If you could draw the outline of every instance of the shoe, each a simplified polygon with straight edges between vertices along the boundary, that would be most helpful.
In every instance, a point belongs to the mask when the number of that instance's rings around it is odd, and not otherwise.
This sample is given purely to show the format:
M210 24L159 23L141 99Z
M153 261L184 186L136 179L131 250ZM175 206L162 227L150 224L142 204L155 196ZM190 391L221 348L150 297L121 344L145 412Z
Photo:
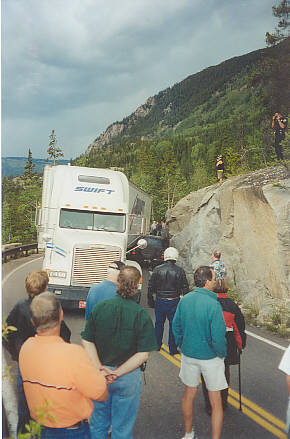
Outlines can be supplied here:
M189 437L184 436L182 439L198 439L198 438L197 434L193 431L193 435Z
M178 350L175 351L171 353L170 351L170 355L172 355L172 356L180 354L180 351Z

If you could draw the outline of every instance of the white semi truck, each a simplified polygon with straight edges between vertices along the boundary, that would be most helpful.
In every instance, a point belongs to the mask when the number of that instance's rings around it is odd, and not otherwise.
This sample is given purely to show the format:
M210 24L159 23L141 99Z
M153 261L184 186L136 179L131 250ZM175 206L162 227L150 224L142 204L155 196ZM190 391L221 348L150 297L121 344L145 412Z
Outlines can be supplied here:
M122 172L112 170L62 165L53 166L47 165L44 170L43 181L42 204L37 210L36 221L39 248L45 249L43 268L49 274L49 290L54 292L66 308L84 308L88 291L91 285L103 281L107 274L108 265L115 260L126 261L126 252L131 243L149 232L152 200L150 196L130 182Z

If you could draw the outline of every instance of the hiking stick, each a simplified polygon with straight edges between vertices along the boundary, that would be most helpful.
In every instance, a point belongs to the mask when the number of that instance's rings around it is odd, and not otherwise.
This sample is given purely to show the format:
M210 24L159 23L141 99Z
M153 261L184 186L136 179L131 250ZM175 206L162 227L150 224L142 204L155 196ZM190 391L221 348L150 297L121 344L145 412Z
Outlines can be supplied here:
M242 397L241 392L241 360L240 351L239 353L239 360L238 367L239 383L239 400L240 406L239 410L242 411L242 400L241 395Z

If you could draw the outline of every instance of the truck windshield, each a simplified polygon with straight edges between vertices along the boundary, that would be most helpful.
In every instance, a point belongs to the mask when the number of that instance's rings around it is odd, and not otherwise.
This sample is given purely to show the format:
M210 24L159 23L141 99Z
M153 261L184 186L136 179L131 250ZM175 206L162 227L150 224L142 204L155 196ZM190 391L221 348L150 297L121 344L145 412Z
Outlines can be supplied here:
M102 231L117 232L125 232L125 214L104 213L98 212L84 211L65 209L61 209L60 216L60 220L59 224L61 228L77 229L90 230Z

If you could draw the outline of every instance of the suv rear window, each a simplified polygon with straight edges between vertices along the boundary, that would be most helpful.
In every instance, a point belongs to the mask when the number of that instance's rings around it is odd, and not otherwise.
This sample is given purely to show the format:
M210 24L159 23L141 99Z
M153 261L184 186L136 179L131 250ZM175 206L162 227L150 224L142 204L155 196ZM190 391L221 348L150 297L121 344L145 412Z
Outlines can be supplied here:
M162 249L163 248L162 243L162 239L158 239L151 237L146 237L146 239L149 247L150 246L151 246Z

